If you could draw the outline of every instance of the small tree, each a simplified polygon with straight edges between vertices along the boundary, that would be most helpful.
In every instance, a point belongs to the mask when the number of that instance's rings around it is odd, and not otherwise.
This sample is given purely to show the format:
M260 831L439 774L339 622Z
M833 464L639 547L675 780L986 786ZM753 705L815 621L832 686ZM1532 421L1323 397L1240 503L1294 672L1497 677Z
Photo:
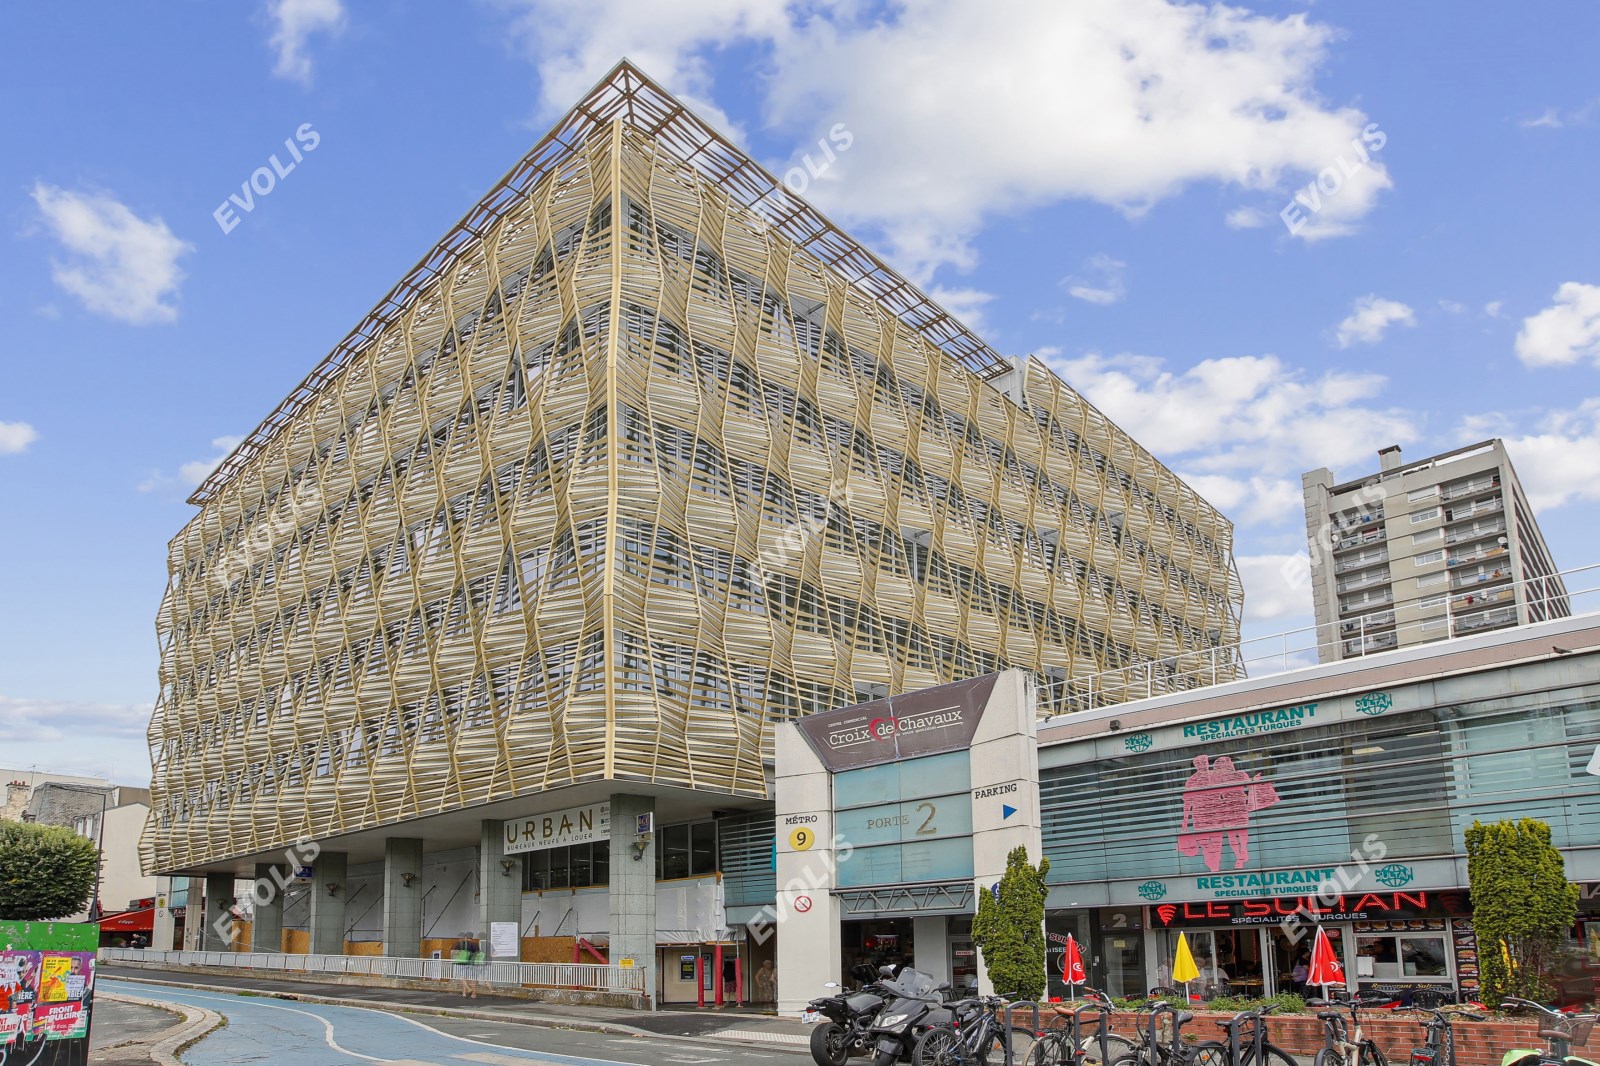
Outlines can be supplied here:
M0 821L0 920L29 921L61 918L83 910L91 897L100 860L95 843L64 827Z
M1476 821L1465 832L1469 880L1484 1002L1495 1005L1508 996L1543 1001L1554 993L1546 977L1555 970L1555 955L1576 919L1579 889L1566 879L1563 855L1553 846L1550 827L1542 821L1524 818L1485 825Z
M1016 847L1008 854L1006 871L999 884L999 900L989 892L980 893L977 914L973 923L973 939L981 951L990 980L996 992L1028 1000L1038 1000L1043 996L1046 985L1046 944L1043 932L1045 903L1048 892L1045 881L1049 866L1049 858L1042 858L1037 868L1029 864L1026 847Z

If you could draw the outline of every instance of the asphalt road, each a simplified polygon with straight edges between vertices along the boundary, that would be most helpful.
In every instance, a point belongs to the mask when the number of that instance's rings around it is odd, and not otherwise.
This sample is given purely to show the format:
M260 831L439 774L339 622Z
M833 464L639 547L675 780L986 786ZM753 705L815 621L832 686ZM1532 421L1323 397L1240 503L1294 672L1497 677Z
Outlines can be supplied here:
M133 980L101 978L102 988L152 1000L203 1006L226 1016L228 1024L187 1049L182 1056L187 1066L227 1066L284 1061L300 1066L356 1066L372 1062L401 1066L522 1066L527 1063L575 1066L800 1066L811 1061L803 1046L755 1045L727 1040L690 1041L620 1036L464 1019L412 1016L360 1008L280 1001L263 997L144 984Z

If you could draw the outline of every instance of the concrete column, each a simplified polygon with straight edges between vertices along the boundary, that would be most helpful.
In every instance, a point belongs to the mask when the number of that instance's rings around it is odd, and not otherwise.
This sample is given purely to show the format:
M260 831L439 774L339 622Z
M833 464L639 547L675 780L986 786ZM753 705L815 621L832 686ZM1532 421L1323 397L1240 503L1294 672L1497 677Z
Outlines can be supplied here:
M515 861L508 871L503 865L505 836L503 820L482 820L480 833L478 883L479 887L479 909L478 928L474 931L484 942L484 950L488 951L488 940L491 923L502 922L518 923L520 934L522 884L520 855L508 857Z
M423 887L420 883L423 858L423 841L419 838L387 838L385 842L385 861L383 887L383 933L384 955L394 957L420 957L420 942Z
M970 746L971 783L973 794L974 893L988 892L1004 875L1009 852L1016 847L1025 847L1029 861L1037 864L1042 854L1042 828L1039 796L1037 742L1038 691L1030 675L1015 669L1000 674ZM994 995L986 959L982 959L978 969L979 995Z
M175 949L175 920L172 910L172 900L173 878L159 877L157 881L156 906L153 917L153 927L150 946L153 950L170 951Z
M615 966L631 959L633 967L645 970L644 986L649 1002L654 1005L657 993L656 960L656 879L655 842L653 834L642 851L633 846L641 840L637 830L638 816L654 813L654 798L646 796L615 794L610 797L610 881L609 890L610 960Z
M795 1016L826 982L842 980L842 908L833 890L837 878L836 835L830 774L795 725L786 723L775 729L776 776L775 807L777 860L775 909L759 923L750 923L751 934L760 944L775 935L779 1016Z
M262 863L255 866L256 882L252 889L253 913L251 944L251 953L280 953L282 948L284 889L292 872L270 863Z
M202 949L201 929L204 925L204 910L203 906L204 884L204 877L187 877L186 914L182 950L189 951L197 951Z
M200 950L213 951L226 951L232 949L231 924L230 911L236 901L234 890L235 877L231 872L221 873L208 873L204 879L203 927L199 930L203 946Z
M312 954L342 955L344 951L346 898L348 893L347 854L342 852L321 851L313 866L309 920L310 950Z
M914 963L916 969L930 974L940 983L952 982L948 936L948 919L941 915L931 916L918 916L913 918Z

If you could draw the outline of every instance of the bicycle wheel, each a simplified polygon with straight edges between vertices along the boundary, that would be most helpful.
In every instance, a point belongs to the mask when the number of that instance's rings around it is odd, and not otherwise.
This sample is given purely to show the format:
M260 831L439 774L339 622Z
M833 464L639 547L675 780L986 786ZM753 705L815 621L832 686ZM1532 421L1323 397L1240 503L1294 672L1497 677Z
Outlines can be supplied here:
M1187 1046L1184 1061L1190 1066L1231 1066L1228 1045L1219 1041L1200 1041Z
M961 1037L954 1029L944 1026L936 1026L923 1033L914 1045L912 1059L913 1066L956 1066L964 1061Z
M1068 1066L1074 1060L1068 1041L1061 1032L1048 1033L1037 1041L1029 1053L1025 1066Z
M1364 1040L1361 1045L1360 1060L1360 1066L1387 1066L1386 1060L1380 1048L1372 1040Z
M1118 1057L1114 1057L1110 1066L1156 1066L1155 1057L1146 1049L1136 1046L1133 1050Z
M1314 1066L1344 1066L1343 1056L1333 1049L1325 1048L1317 1053L1314 1062Z
M1102 1063L1100 1057L1100 1045L1098 1036L1089 1036L1082 1039L1079 1046L1080 1062L1085 1066L1106 1066L1135 1053L1138 1045L1128 1038L1114 1034L1106 1034L1106 1063Z
M1010 1044L1011 1051L1010 1066L1025 1066L1037 1039L1031 1030L1014 1026L1008 1029L1002 1029L992 1034L989 1039L988 1046L983 1049L978 1057L979 1066L1007 1066L1006 1045Z

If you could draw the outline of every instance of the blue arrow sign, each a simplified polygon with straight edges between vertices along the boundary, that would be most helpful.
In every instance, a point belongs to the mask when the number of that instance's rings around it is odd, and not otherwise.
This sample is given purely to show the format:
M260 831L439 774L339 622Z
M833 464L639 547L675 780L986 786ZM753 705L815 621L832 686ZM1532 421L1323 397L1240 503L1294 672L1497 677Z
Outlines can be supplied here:
M1017 813L1017 808L1011 806L1007 804L1002 804L1002 816L1003 820L1008 818Z

